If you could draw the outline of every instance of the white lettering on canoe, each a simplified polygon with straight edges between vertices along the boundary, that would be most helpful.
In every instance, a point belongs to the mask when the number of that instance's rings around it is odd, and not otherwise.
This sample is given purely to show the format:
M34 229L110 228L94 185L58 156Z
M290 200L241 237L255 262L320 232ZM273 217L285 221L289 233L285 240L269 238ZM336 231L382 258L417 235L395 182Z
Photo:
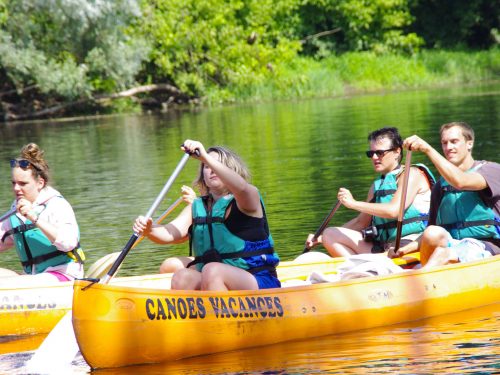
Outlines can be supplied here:
M34 301L26 302L25 299L17 295L12 296L2 296L0 300L0 311L15 310L35 310L54 309L58 306L54 301L36 302Z

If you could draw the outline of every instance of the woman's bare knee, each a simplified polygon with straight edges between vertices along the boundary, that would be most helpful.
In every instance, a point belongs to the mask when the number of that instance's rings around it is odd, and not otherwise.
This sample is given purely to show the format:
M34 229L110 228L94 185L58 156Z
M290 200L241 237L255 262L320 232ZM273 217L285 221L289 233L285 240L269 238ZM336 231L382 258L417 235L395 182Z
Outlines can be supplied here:
M176 271L173 276L171 282L171 289L176 290L199 290L201 282L201 274L197 271L189 269L181 269Z
M436 247L432 254L430 256L425 266L428 267L443 265L454 263L458 262L458 259L454 253L450 248L446 247Z
M164 260L160 267L159 273L173 273L180 269L187 268L187 266L192 260L192 258L186 257L172 257Z
M172 273L180 269L184 268L184 266L182 262L177 258L167 258L161 264L159 272L162 273Z
M436 247L439 246L445 247L448 243L448 232L444 228L437 226L432 225L428 227L424 230L422 242L424 241L431 245Z

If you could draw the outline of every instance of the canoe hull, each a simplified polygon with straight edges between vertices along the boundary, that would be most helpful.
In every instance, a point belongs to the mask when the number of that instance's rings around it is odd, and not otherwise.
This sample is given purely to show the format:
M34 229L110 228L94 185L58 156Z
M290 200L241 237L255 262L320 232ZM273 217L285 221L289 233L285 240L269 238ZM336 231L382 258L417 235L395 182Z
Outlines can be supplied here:
M7 336L18 336L48 333L71 308L73 291L73 282L57 282L50 284L41 285L30 280L23 280L22 285L19 280L0 279L0 337ZM278 273L281 279L304 278L313 270L325 271L344 260L340 258L319 257L319 252L317 257L312 257L306 262L296 262L290 261L282 262L278 268ZM170 288L171 274L157 274L128 277L118 277L111 280L112 284L141 286L146 287L150 285L159 285L163 288Z
M29 335L49 332L71 307L73 282L64 282L56 285L44 286L36 285L20 287L0 286L0 336L10 336Z
M488 260L435 268L427 271L417 270L389 276L261 291L193 292L138 288L96 284L83 291L88 282L78 280L75 284L73 307L73 324L77 340L84 358L92 368L100 368L169 361L187 357L351 331L415 320L495 303L500 301L500 256Z

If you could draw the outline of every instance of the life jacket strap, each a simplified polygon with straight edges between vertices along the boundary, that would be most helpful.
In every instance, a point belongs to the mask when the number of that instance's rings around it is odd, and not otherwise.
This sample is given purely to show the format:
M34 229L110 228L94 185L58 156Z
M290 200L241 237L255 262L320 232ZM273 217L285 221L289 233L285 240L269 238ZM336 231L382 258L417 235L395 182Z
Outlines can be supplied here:
M377 197L391 195L395 194L397 190L395 189L385 189L381 190L377 190L375 193L374 191L374 197Z
M492 226L500 227L500 222L499 222L495 220L488 219L490 220L483 220L471 221L461 222L449 224L440 224L440 226L448 230L451 229L462 229L470 227L479 226L491 225Z
M220 217L217 217L207 216L205 217L199 217L193 218L193 224L195 225L199 225L217 223L224 223L224 218Z
M274 253L274 247L259 249L248 251L241 251L229 253L225 253L221 254L217 250L213 249L206 251L203 255L194 257L196 258L187 265L187 269L188 268L193 265L200 263L221 262L225 259L231 259L256 256L268 254L270 255ZM259 266L255 268L260 268Z
M55 251L50 253L30 258L26 261L22 261L21 263L24 267L36 265L48 260L56 257L62 255L66 255L78 263L84 264L85 255L79 246L76 248L68 252Z
M402 223L403 225L408 224L415 222L422 221L428 221L429 217L427 214L426 215L418 216L406 219L404 219ZM377 225L376 227L378 231L385 229L392 229L397 227L397 221L391 221L386 223Z
M60 251L55 251L53 252L34 257L31 258L26 261L22 261L21 263L24 267L29 266L31 266L39 264L47 260L48 260L64 254Z
M31 223L29 224L22 224L5 232L1 239L2 242L4 242L6 237L10 236L11 235L19 233L23 233L30 230L34 229L36 226L35 224Z

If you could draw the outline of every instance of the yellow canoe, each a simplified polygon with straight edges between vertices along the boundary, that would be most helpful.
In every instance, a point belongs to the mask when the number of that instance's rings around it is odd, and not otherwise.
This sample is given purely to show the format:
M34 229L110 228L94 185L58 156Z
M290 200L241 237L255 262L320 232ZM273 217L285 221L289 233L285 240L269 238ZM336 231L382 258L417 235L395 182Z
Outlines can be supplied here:
M40 284L39 281L23 280L22 283L18 280L5 281L0 278L0 337L7 336L18 336L48 333L71 308L73 289L73 282L55 282L48 284ZM343 261L343 258L330 258L323 254L317 253L317 257L310 257L306 262L296 261L281 262L278 268L278 274L283 279L306 276L313 270L324 270L331 269L333 265ZM166 288L170 287L171 274L157 274L129 277L118 277L111 280L112 284L139 286L143 287L150 285Z
M387 276L376 276L343 281L256 291L209 292L205 291L174 291L157 288L143 288L128 286L95 284L88 288L89 282L82 280L75 282L73 302L73 324L76 337L83 357L92 368L102 368L170 361L188 357L265 345L400 323L492 304L500 301L500 256L480 261L450 265L427 270L411 270Z

